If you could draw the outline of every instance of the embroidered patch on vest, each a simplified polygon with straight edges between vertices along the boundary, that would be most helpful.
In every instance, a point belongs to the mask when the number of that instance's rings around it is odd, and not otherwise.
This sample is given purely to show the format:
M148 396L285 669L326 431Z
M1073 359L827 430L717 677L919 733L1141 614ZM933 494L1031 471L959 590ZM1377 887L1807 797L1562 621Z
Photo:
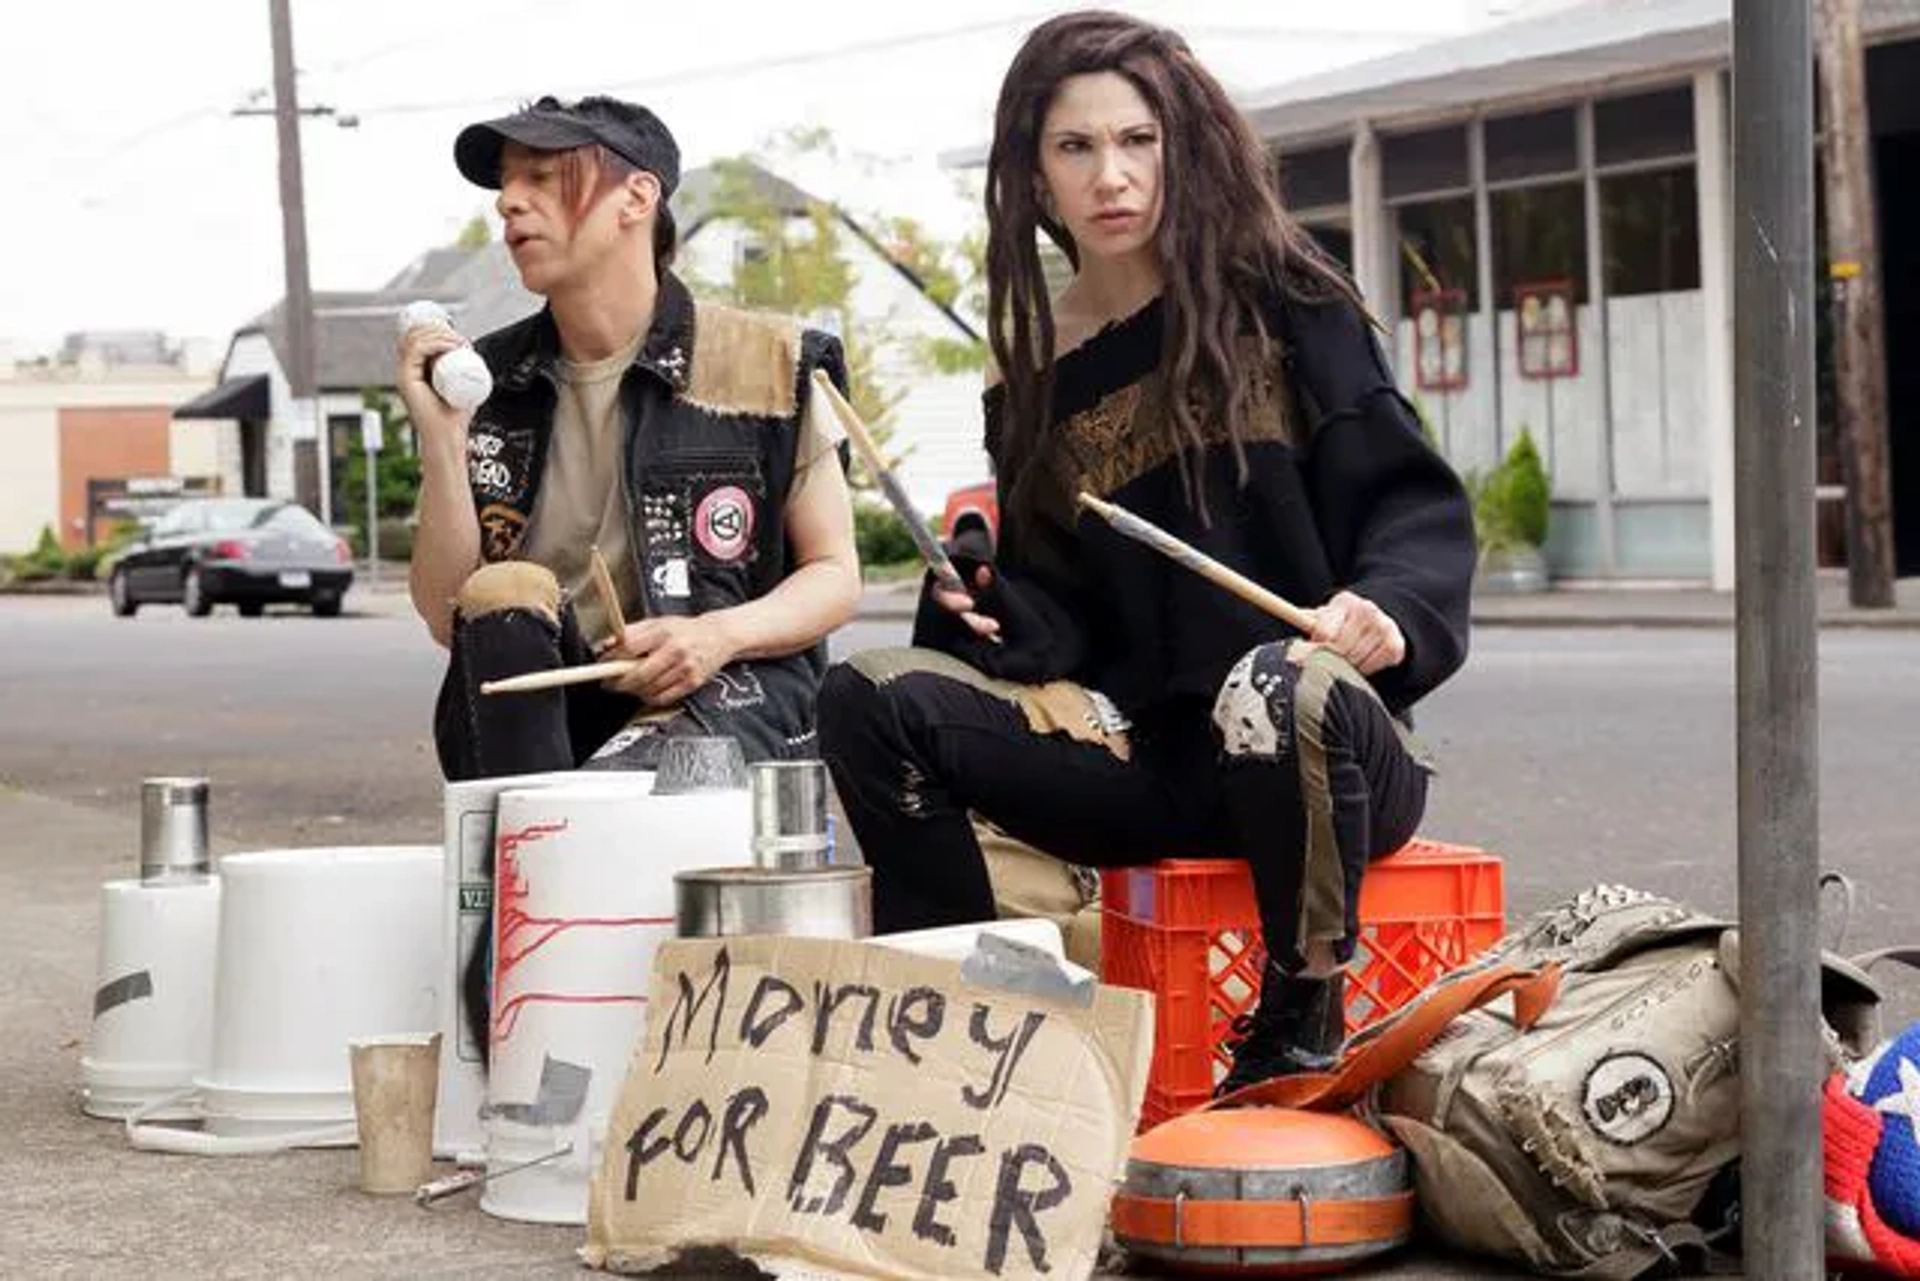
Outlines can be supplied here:
M528 518L512 507L502 503L491 503L480 510L478 518L481 532L483 560L493 562L511 559L528 525Z
M695 510L694 531L696 541L707 555L720 562L729 563L739 560L749 549L755 524L754 500L738 485L726 485L708 491L700 500Z
M470 426L467 445L468 480L479 508L483 557L491 562L512 557L528 525L528 517L520 509L525 507L535 434L526 429L501 429L481 418Z
M789 319L703 302L695 304L695 338L692 363L682 395L685 400L718 415L744 415L789 418L798 411L797 375L801 335L801 326Z

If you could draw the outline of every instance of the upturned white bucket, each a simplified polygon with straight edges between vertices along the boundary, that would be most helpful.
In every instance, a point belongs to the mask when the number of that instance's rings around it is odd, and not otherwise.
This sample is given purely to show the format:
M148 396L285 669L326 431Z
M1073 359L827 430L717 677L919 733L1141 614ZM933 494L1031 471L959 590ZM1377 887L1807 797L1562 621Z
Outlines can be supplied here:
M442 1037L434 1131L434 1155L468 1165L484 1162L485 1136L481 1113L486 1101L487 1073L480 1045L476 1041L465 1009L464 974L489 926L493 888L493 854L498 799L502 792L597 780L643 792L652 785L652 772L592 772L564 771L507 776L447 783L443 795L443 866L441 934L444 962L439 995L438 1024Z
M190 1104L162 1102L177 1097L208 1067L211 1049L220 885L217 878L152 883L124 879L102 885L97 975L93 1018L81 1067L84 1111L97 1117L123 1118L144 1105L159 1119L188 1119L196 1114Z
M750 845L750 804L744 788L660 795L604 783L583 782L501 793L496 824L491 1066L486 1113L487 1162L490 1175L573 1144L567 1154L487 1183L480 1208L495 1217L531 1222L584 1224L590 1178L634 1048L641 1036L654 951L674 934L674 873L743 861Z
M216 969L213 1048L207 1072L195 1080L200 1134L139 1125L140 1114L129 1118L129 1139L138 1148L215 1155L268 1151L287 1146L351 1146L356 1139L348 1042L362 1037L433 1032L442 966L438 915L442 852L436 846L367 846L263 851L229 856L221 861L220 944Z

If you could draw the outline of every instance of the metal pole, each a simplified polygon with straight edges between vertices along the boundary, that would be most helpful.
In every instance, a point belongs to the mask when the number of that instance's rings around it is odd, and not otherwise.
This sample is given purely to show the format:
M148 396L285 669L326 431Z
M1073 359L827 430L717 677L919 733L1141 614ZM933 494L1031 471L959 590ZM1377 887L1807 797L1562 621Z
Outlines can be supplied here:
M379 544L377 502L377 471L378 451L370 448L365 452L367 481L367 543L369 559L369 585L377 588L379 581Z
M325 461L331 451L319 428L315 403L315 357L299 127L300 118L293 61L290 0L269 0L274 79L274 94L286 284L285 317L289 364L286 372L295 408L296 425L312 425L316 433L316 461L320 463L319 513L324 521L331 521L329 486Z
M1736 0L1733 7L1736 578L1736 642L1739 916L1747 945L1741 949L1742 1211L1746 1276L1766 1281L1804 1281L1824 1275L1819 1089L1823 1072L1819 998L1816 612L1814 568L1814 299L1812 265L1812 56L1810 0Z

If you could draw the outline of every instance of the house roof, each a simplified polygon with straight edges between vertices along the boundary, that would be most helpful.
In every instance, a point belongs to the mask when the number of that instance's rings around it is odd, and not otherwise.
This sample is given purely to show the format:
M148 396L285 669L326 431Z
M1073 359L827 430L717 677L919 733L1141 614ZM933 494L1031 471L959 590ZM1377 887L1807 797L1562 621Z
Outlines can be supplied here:
M1566 95L1620 81L1643 80L1667 71L1722 65L1731 58L1730 0L1598 0L1485 29L1244 95L1240 103L1263 137L1285 140L1348 132L1357 120L1383 121L1464 113L1493 102ZM1865 0L1863 23L1870 38L1885 39L1920 27L1920 0Z
M804 216L820 205L828 208L839 223L886 262L950 321L962 335L977 342L982 335L949 305L932 297L925 281L860 222L839 205L823 201L752 161L740 160L728 164L745 178L753 194L787 216ZM721 212L722 185L729 177L726 167L705 166L685 174L671 204L683 240L689 239Z
M1280 141L1305 141L1349 134L1357 120L1379 123L1466 114L1491 103L1569 95L1620 81L1646 80L1666 72L1723 65L1731 59L1730 0L1592 0L1236 96L1261 136ZM1920 31L1920 0L1864 0L1863 28L1870 43ZM942 163L957 169L984 166L988 148L983 142L943 153Z
M356 391L369 386L391 386L394 370L397 315L407 303L421 299L438 302L454 313L458 324L460 296L446 291L405 289L400 291L322 292L314 294L315 385L319 391ZM236 338L251 332L265 335L282 370L290 366L284 299L237 331Z

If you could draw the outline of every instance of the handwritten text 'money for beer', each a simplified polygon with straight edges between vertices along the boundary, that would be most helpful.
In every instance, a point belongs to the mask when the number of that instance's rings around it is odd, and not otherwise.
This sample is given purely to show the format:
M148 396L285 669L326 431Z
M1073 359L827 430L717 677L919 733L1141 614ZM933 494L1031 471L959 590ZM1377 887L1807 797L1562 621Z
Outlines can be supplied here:
M704 981L680 972L675 1002L666 1017L653 1070L658 1075L676 1046L711 1060L723 1042L758 1050L775 1040L821 1056L836 1028L851 1036L850 1049L920 1065L924 1049L952 1025L954 1038L963 1019L967 1044L978 1049L978 1079L960 1084L959 1097L969 1111L985 1114L1005 1099L1022 1057L1048 1016L1040 1010L1005 1010L970 994L956 1001L930 985L890 991L868 983L810 982L806 991L776 976L762 973L749 992L734 988L729 953L721 949ZM852 1093L837 1093L817 1099L784 1193L788 1207L798 1215L846 1216L853 1226L875 1235L887 1233L890 1215L879 1207L887 1189L920 1183L913 1215L901 1224L920 1241L951 1249L958 1243L954 1226L943 1220L943 1206L959 1198L955 1167L987 1155L979 1133L944 1134L925 1118L883 1119L878 1108ZM758 1193L750 1134L769 1112L769 1096L757 1086L746 1086L713 1105L698 1098L675 1114L666 1106L651 1110L629 1136L625 1199L635 1200L642 1169L666 1157L703 1170L714 1183L730 1177L749 1197ZM1046 1271L1047 1241L1039 1217L1072 1194L1069 1172L1042 1143L1022 1142L1000 1153L983 1262L989 1272L1003 1271L1011 1237L1017 1231L1034 1267Z

